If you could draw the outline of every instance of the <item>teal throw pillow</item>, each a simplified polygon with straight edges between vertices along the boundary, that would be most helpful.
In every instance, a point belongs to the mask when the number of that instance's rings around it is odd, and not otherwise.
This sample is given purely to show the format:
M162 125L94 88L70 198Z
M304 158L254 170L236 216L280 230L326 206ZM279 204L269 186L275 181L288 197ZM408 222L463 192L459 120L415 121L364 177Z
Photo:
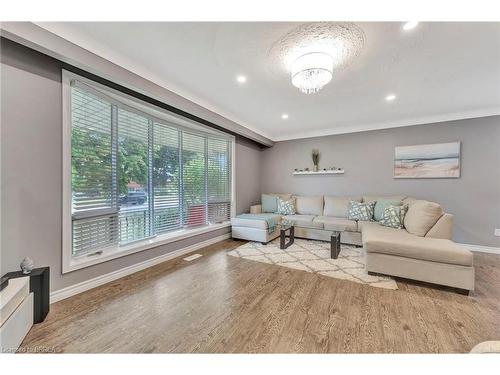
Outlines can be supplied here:
M399 206L403 203L399 200L389 199L379 199L378 201L377 199L374 209L374 217L375 221L380 221L383 215L385 208L390 205Z
M348 218L349 220L364 221L373 221L375 201L373 202L362 203L354 201L349 201Z
M295 215L296 213L295 208L294 199L291 199L285 200L278 197L277 200L277 213L281 215Z
M385 207L382 217L379 221L381 225L397 229L401 229L405 226L403 224L404 222L404 218L408 209L408 205L389 205Z
M277 211L277 196L273 195L266 194L262 194L261 197L261 202L262 212L265 213L276 213Z

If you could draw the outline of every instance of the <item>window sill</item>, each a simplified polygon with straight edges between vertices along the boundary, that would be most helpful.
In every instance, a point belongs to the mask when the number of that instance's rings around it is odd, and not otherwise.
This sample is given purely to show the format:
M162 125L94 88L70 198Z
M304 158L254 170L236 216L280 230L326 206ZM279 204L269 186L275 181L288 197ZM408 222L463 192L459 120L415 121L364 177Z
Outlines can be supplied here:
M184 229L157 236L153 238L135 242L128 245L103 249L102 254L91 256L81 256L77 258L71 258L67 265L64 261L62 273L63 274L121 257L153 248L202 234L207 233L221 229L226 228L231 226L230 221L218 224L213 224L193 229Z

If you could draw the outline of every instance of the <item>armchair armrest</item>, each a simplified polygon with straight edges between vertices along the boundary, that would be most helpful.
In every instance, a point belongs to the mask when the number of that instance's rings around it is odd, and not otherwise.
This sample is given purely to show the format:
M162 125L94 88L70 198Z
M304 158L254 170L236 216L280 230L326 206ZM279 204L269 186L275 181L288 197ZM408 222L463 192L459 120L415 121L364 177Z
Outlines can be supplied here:
M259 205L254 205L250 206L250 213L253 214L257 214L262 213L262 207L259 203Z

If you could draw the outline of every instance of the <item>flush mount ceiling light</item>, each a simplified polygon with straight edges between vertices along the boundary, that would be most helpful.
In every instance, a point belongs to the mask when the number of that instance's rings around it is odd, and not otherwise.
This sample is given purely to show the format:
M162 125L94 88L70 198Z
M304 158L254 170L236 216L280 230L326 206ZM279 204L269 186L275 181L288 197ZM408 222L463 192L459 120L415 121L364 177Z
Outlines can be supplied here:
M390 94L386 96L385 99L387 101L392 101L396 99L396 95L394 94Z
M291 80L293 85L306 94L316 93L332 80L334 73L346 67L353 58L358 55L364 45L365 35L361 28L353 23L343 22L317 22L300 25L286 34L271 47L269 54L274 63L278 62L285 70L291 74Z
M411 22L407 22L403 25L403 29L406 31L410 30L416 27L419 23L420 22L414 21L409 21Z
M288 119L289 115L288 117L288 114L283 114L282 113L281 118L284 120Z
M240 75L236 77L237 82L240 83L245 83L247 80L246 76L242 75Z

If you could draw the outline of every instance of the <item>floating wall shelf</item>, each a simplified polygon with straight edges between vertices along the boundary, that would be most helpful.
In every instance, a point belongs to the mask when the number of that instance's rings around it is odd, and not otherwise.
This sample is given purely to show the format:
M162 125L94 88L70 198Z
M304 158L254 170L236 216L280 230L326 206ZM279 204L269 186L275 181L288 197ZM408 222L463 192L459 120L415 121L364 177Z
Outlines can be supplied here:
M316 172L314 171L295 171L294 170L293 175L329 175L344 174L344 170L342 169L340 170L325 170L327 171L321 170Z

